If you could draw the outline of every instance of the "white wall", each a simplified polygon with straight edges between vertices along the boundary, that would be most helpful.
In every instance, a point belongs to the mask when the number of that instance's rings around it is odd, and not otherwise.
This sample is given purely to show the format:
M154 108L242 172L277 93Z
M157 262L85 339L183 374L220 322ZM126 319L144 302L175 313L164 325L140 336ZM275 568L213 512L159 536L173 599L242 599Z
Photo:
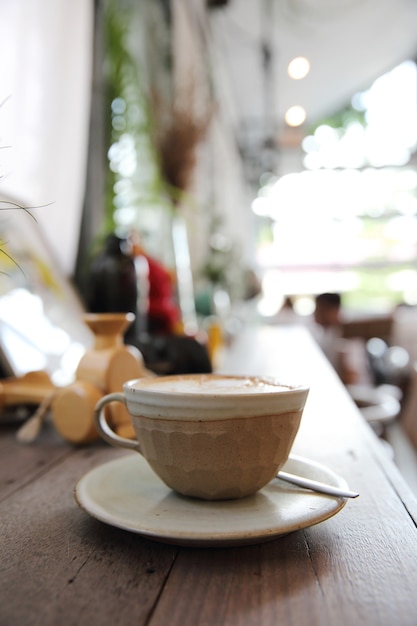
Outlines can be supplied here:
M93 17L94 0L0 0L0 36L2 44L0 59L0 102L6 100L0 110L0 145L10 147L2 150L0 155L3 178L0 187L0 199L12 198L30 206L46 205L33 211L53 254L67 276L72 274L77 253L79 225L84 194L91 80Z

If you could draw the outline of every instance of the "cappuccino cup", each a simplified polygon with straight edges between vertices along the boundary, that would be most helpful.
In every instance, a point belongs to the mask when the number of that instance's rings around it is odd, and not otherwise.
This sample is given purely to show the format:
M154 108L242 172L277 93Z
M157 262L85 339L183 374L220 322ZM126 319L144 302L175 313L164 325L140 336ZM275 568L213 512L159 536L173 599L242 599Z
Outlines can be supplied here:
M147 461L153 470L168 487L183 495L209 500L219 500L239 498L253 494L271 481L287 460L300 424L309 389L304 385L288 385L270 377L236 376L209 374L192 374L141 378L125 382L122 392L112 393L101 398L96 405L94 415L95 425L102 438L110 444L139 452ZM120 402L127 406L137 439L127 439L116 434L107 420L106 406L114 402Z

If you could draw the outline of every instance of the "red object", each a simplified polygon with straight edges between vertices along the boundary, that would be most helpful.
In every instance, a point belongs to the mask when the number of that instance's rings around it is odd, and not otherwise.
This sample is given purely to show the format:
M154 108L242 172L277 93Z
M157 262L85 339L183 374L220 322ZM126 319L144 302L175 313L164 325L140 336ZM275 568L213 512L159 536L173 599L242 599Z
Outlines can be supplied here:
M148 300L148 330L155 333L172 334L177 331L181 318L180 310L176 302L174 288L174 283L170 273L163 264L146 254L138 244L134 243L132 247L133 256L141 256L146 259L148 266L148 281L149 285Z
M173 333L176 329L181 318L180 311L175 301L173 280L169 271L159 262L148 256L144 255L148 262L149 272L149 302L148 317L149 329L160 332Z

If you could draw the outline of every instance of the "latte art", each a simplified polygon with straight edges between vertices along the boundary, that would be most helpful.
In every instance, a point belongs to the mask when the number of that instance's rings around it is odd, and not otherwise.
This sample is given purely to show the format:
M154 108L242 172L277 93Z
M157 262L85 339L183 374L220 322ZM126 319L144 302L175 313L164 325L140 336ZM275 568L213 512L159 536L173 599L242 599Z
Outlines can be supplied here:
M239 394L263 394L289 391L295 388L288 385L285 385L271 378L263 377L246 377L214 375L191 375L183 376L182 375L169 377L145 379L139 382L138 387L163 394L165 393L186 395L191 394L228 395Z

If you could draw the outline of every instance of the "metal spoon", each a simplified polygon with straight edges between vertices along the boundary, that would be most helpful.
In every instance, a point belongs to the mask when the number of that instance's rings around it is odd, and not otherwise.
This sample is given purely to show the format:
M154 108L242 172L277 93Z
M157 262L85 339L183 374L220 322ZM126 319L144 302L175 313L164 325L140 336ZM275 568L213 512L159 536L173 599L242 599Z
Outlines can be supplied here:
M322 493L339 497L351 498L355 498L359 496L359 493L333 486L314 480L294 475L283 471L278 471L277 478L284 481L298 486L303 488Z

